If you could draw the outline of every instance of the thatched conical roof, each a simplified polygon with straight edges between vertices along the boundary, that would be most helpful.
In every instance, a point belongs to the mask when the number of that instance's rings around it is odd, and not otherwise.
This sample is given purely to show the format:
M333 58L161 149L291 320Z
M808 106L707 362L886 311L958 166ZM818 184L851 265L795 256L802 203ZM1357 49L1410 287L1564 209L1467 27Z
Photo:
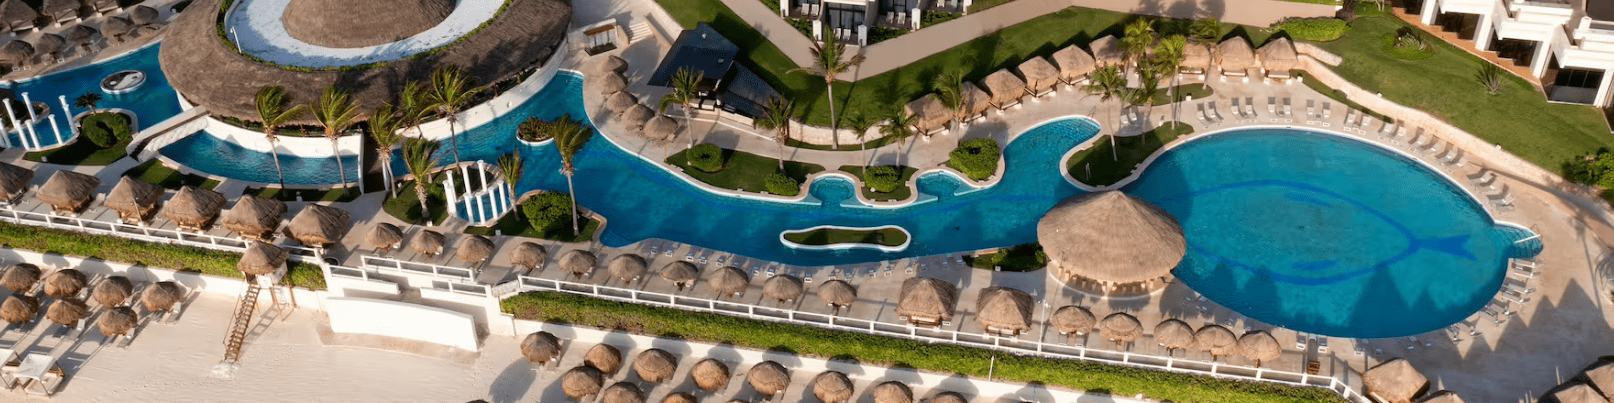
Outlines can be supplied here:
M164 281L153 284L142 291L140 296L141 302L149 311L166 311L170 309L184 298L186 291L176 283L169 281Z
M564 271L580 277L588 273L594 269L597 263L597 258L593 253L585 250L573 249L565 252L560 256L559 261L560 269Z
M667 351L659 349L650 349L642 352L636 356L632 365L633 370L645 381L655 383L662 383L672 378L678 365L678 361L676 357Z
M0 3L0 23L12 29L23 27L34 26L34 21L39 18L40 14L22 0L6 0Z
M250 195L243 195L230 210L223 213L219 219L219 225L224 228L237 233L255 237L259 237L272 233L280 227L280 223L287 209L286 204L282 201Z
M1259 49L1257 57L1262 67L1269 71L1273 71L1286 72L1294 69L1298 66L1299 62L1297 54L1292 43L1286 38L1280 37L1270 41Z
M96 321L96 325L104 336L109 336L126 334L136 326L138 319L133 309L128 307L120 306L107 309L101 314Z
M855 302L857 298L856 290L853 286L846 282L841 280L829 280L819 285L817 293L820 299L827 304L839 306L848 306Z
M35 173L31 170L6 163L0 163L0 197L7 197L18 194L26 191Z
M647 271L648 267L644 258L636 254L628 254L616 255L608 265L608 272L612 277L625 282L630 282L642 278Z
M928 132L940 128L953 119L955 113L948 109L935 94L930 93L905 105L905 112L914 117L913 127L923 132Z
M1590 386L1586 384L1578 382L1573 382L1549 395L1558 403L1605 403L1609 400L1600 394Z
M1280 346L1274 336L1267 332L1262 330L1256 330L1247 333L1240 337L1239 342L1239 350L1241 354L1248 358L1261 362L1273 360L1281 357L1282 351Z
M1457 393L1450 391L1438 391L1440 392L1433 393L1418 402L1419 403L1466 403Z
M608 375L614 374L621 368L622 360L622 354L616 347L606 344L597 344L587 351L584 357L585 364L595 368Z
M850 402L854 395L853 383L843 373L834 371L826 371L816 376L812 383L813 395L824 403L843 403Z
M613 94L621 91L627 87L627 79L620 73L613 72L604 75L600 80L597 89L603 94Z
M124 304L133 294L133 283L123 276L114 275L102 280L93 287L91 294L92 298L101 305L106 306L119 306Z
M139 221L154 210L164 193L163 188L140 179L124 175L108 194L104 203L106 207L115 211L127 221Z
M976 321L984 327L994 329L998 331L1021 332L1029 331L1033 322L1031 317L1033 308L1033 301L1031 295L1016 289L994 286L981 290L976 301Z
M389 250L399 246L403 240L403 235L401 230L395 225L388 223L376 223L366 236L365 245L371 249Z
M624 73L628 67L627 62L622 58L616 55L609 55L600 62L596 67L599 73Z
M779 301L794 301L799 299L805 292L803 281L799 278L792 275L785 274L781 274L772 277L765 281L763 285L763 293L766 298L773 299Z
M872 392L875 403L914 403L912 390L905 384L895 381L886 381L875 386Z
M1428 379L1421 374L1406 360L1402 358L1394 358L1378 365L1363 373L1362 381L1366 394L1375 395L1381 400L1390 403L1407 403L1412 401L1427 390L1429 386Z
M972 116L982 113L991 107L991 95L972 82L965 82L961 84L960 97L960 107L958 113L960 118Z
M147 25L160 22L160 15L157 9L143 5L132 7L129 12L130 18L132 22L138 25Z
M35 39L33 43L36 54L47 55L54 55L67 50L69 46L68 42L64 37L54 34L43 34Z
M77 17L77 11L83 4L78 0L44 0L39 9L39 13L44 15L49 16L53 19L60 20L66 18L70 18Z
M1057 85L1060 79L1060 71L1052 63L1040 56L1034 56L1016 67L1015 71L1031 91L1042 91Z
M55 323L70 326L76 326L78 322L86 318L88 313L88 306L83 302L74 298L62 298L51 303L48 308L46 314L46 318Z
M1223 356L1233 354L1238 351L1238 340L1232 331L1220 325L1214 324L1206 324L1195 332L1195 344L1198 349L1209 352L1214 356Z
M731 372L728 365L711 358L707 358L698 362L691 368L690 375L697 387L703 390L710 392L721 390L727 386L731 377Z
M290 237L305 245L319 247L323 247L339 243L351 227L351 216L347 211L333 207L315 204L310 204L302 209L287 225L287 231Z
M658 141L671 141L681 129L681 124L670 117L662 115L654 117L645 122L642 128L642 133L647 139Z
M561 381L562 390L569 398L580 399L586 396L598 394L602 386L603 376L598 369L585 365L580 365L570 370L563 375Z
M1594 363L1581 373L1593 387L1604 393L1605 397L1614 397L1614 361L1605 359Z
M713 292L722 295L730 295L738 293L743 293L749 287L750 279L750 275L737 267L729 266L718 270L713 273L708 281L709 286Z
M1092 73L1096 67L1095 59L1087 51L1076 45L1072 45L1055 52L1051 56L1051 62L1058 70L1061 79L1067 82L1073 82L1081 77Z
M456 251L455 255L458 260L474 264L480 263L487 260L492 256L494 249L494 245L492 241L485 237L480 235L469 235L462 237L460 242L456 245Z
M99 179L93 176L65 170L60 170L55 173L41 186L36 194L38 199L51 205L57 211L80 212L95 196L95 190L100 184Z
M1073 305L1067 305L1056 310L1052 315L1050 319L1052 325L1062 333L1071 334L1083 334L1092 330L1097 322L1095 315L1090 312L1087 308Z
M968 401L962 394L955 392L944 392L936 395L929 400L930 403L968 403Z
M937 279L925 277L915 277L904 281L900 290L898 302L895 310L899 315L911 317L934 318L940 321L950 321L953 317L957 302L958 294L957 288L952 284Z
M419 34L443 22L454 9L456 2L452 0L345 0L341 1L293 0L286 4L280 20L286 32L294 38L318 46L338 48L359 48L387 44Z
M752 366L747 375L747 382L760 393L771 396L784 390L791 384L789 371L779 363L772 361L765 361Z
M176 195L165 204L162 210L162 215L166 218L177 223L182 226L200 228L218 216L225 202L224 196L215 191L203 189L191 186L185 186L178 191Z
M1189 44L1184 47L1183 54L1184 57L1182 67L1188 68L1205 70L1210 68L1213 65L1211 48L1207 45L1195 44Z
M99 32L95 29L85 25L75 25L62 32L65 39L71 43L77 45L87 45L93 43L93 36Z
M32 286L40 279L41 271L37 266L27 263L17 263L6 269L2 276L0 274L0 285L10 290L14 293L25 293L34 287Z
M544 265L548 257L548 253L544 247L535 243L529 242L523 242L516 247L512 253L511 258L511 264L523 267L528 270L532 270Z
M34 55L36 49L29 43L22 40L13 40L0 46L0 63L15 64L21 63Z
M991 100L994 105L1001 107L1017 102L1025 93L1027 86L1026 82L1006 68L992 73L981 80L982 89L991 95Z
M630 130L636 130L642 127L645 122L657 115L652 109L642 104L637 104L625 110L619 112L621 121Z
M617 382L601 392L600 403L643 403L645 398L643 392L637 385L627 382Z
M540 363L547 362L558 357L561 353L560 348L560 341L556 336L548 332L541 331L532 333L523 339L520 345L520 352L532 363Z
M258 241L251 241L238 264L238 270L249 275L267 275L272 274L284 267L289 256L289 251L274 245Z
M697 399L691 394L686 392L675 392L667 395L660 403L698 403Z
M10 296L2 303L0 303L0 319L12 324L25 323L31 321L33 317L38 311L38 303L36 299L26 295L14 293Z
M692 284L698 279L699 273L699 269L692 263L684 261L674 261L664 266L660 273L660 277L665 280L682 286L686 286Z
M1092 41L1089 45L1090 50L1095 62L1099 66L1121 66L1125 60L1124 53L1119 49L1118 40L1115 36L1109 35Z
M1155 326L1154 333L1155 341L1160 345L1169 349L1187 348L1195 345L1195 332L1193 328L1185 322L1177 319L1166 319Z
M136 26L133 22L126 18L122 17L110 17L101 25L101 30L104 36L115 37L121 35L127 35L131 33Z
M54 298L67 298L78 295L85 287L88 283L88 277L78 270L69 268L58 270L45 277L43 283L43 290L45 294Z
M638 100L636 96L626 91L619 91L607 97L604 106L610 111L614 113L620 113L638 104Z
M411 250L416 253L434 256L443 252L446 242L444 235L438 232L430 230L422 230L414 236L410 243Z
M1219 67L1224 70L1244 70L1255 67L1256 61L1254 52L1248 41L1241 37L1233 37L1217 45L1214 55Z
M1038 238L1047 255L1051 274L1062 281L1073 282L1082 279L1091 279L1109 283L1136 283L1163 277L1176 267L1186 252L1186 245L1181 226L1169 213L1145 201L1118 191L1103 191L1074 196L1061 202L1044 215L1037 226Z
M1099 325L1100 332L1106 339L1120 343L1131 342L1136 340L1143 334L1143 330L1138 319L1131 315L1123 312L1116 312L1108 316L1101 321Z

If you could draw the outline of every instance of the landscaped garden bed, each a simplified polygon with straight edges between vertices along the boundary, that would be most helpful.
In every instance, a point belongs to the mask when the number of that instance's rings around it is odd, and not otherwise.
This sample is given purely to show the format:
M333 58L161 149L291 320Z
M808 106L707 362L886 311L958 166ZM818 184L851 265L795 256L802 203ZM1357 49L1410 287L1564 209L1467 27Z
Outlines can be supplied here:
M973 181L982 181L988 179L996 173L1001 157L1001 149L996 141L987 137L962 141L958 147L949 154L948 166L961 172Z
M23 158L30 161L66 165L102 166L109 165L127 156L126 149L132 139L134 131L132 118L122 113L107 111L84 116L81 121L80 137L66 146L46 151L26 153Z
M587 215L577 215L579 231L574 233L572 225L573 211L570 196L563 192L543 192L525 199L510 213L496 221L493 225L484 227L469 227L464 232L481 235L494 235L494 229L505 235L555 240L565 242L586 242L591 240L601 223Z
M909 238L908 234L900 229L896 228L862 229L838 228L819 228L800 232L788 232L783 235L785 240L801 245L820 246L849 245L876 245L890 247L897 247L905 245Z
M1039 270L1046 267L1047 258L1040 244L1030 243L1001 249L992 253L975 256L967 256L963 258L966 264L972 267L991 270L1001 269L1002 271L1021 272Z
M864 184L859 190L860 194L866 199L873 201L898 201L910 199L914 190L908 184L913 175L919 171L915 168L904 166L892 166L866 167L849 165L837 168L841 171L846 172L862 180Z
M1177 122L1174 129L1172 122L1167 122L1159 127L1141 135L1116 138L1108 135L1096 139L1092 147L1074 153L1067 162L1067 167L1071 176L1084 184L1099 187L1112 185L1130 176L1137 166L1162 147L1183 135L1193 132L1193 127L1186 123Z
M790 188L778 182L770 188L767 177L773 176L793 180L797 185L796 192L807 176L824 170L823 166L791 161L785 161L781 176L779 160L739 151L724 149L718 149L714 160L710 151L716 146L707 147L698 146L689 150L681 151L669 157L666 162L683 168L684 173L695 179L718 188L748 192L793 196L799 193L783 193ZM690 161L692 155L700 158ZM714 172L703 169L717 168Z
M123 175L134 177L167 189L179 189L185 186L193 186L205 189L213 189L219 182L199 175L183 174L162 164L160 160L154 158L126 171Z

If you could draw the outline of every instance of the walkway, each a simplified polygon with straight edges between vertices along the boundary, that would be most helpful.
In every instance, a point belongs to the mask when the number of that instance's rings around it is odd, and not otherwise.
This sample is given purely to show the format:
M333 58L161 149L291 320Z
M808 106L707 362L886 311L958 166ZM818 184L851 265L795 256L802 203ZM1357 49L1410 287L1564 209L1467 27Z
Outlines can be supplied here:
M438 25L400 41L358 48L332 48L310 44L290 36L282 22L282 17L291 0L241 0L227 22L227 28L232 40L248 53L267 61L283 65L319 68L356 65L400 59L418 53L448 44L474 30L499 12L505 0L464 0ZM366 18L366 16L345 16L337 18Z

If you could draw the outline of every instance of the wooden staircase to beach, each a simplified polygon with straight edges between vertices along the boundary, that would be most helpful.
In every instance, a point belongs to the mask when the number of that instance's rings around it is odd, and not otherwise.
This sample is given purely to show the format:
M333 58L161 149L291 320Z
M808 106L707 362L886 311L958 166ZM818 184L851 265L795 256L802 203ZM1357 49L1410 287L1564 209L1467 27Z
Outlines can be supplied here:
M240 350L251 327L251 320L256 308L258 296L262 289L254 277L249 275L247 279L247 286L238 302L237 307L233 315L227 337L224 342L225 348L225 354L224 361L232 363L237 362L240 357Z

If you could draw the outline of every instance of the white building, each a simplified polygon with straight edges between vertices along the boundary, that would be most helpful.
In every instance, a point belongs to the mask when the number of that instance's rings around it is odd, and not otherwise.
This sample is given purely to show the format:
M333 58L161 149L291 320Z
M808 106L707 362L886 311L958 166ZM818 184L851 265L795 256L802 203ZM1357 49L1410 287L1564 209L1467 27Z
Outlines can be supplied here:
M957 13L964 13L972 3L972 0L779 0L779 16L809 20L813 21L813 38L819 41L826 28L844 42L866 45L869 30L874 27L907 30L919 30L923 13L935 11Z
M1512 60L1517 66L1528 66L1535 77L1539 78L1550 101L1608 107L1611 103L1611 81L1614 77L1614 24L1614 0L1556 0L1542 1L1508 0L1414 0L1407 3L1409 13L1418 14L1425 25L1438 25L1449 31L1457 32L1461 39L1472 40L1479 50L1497 52L1499 57Z

